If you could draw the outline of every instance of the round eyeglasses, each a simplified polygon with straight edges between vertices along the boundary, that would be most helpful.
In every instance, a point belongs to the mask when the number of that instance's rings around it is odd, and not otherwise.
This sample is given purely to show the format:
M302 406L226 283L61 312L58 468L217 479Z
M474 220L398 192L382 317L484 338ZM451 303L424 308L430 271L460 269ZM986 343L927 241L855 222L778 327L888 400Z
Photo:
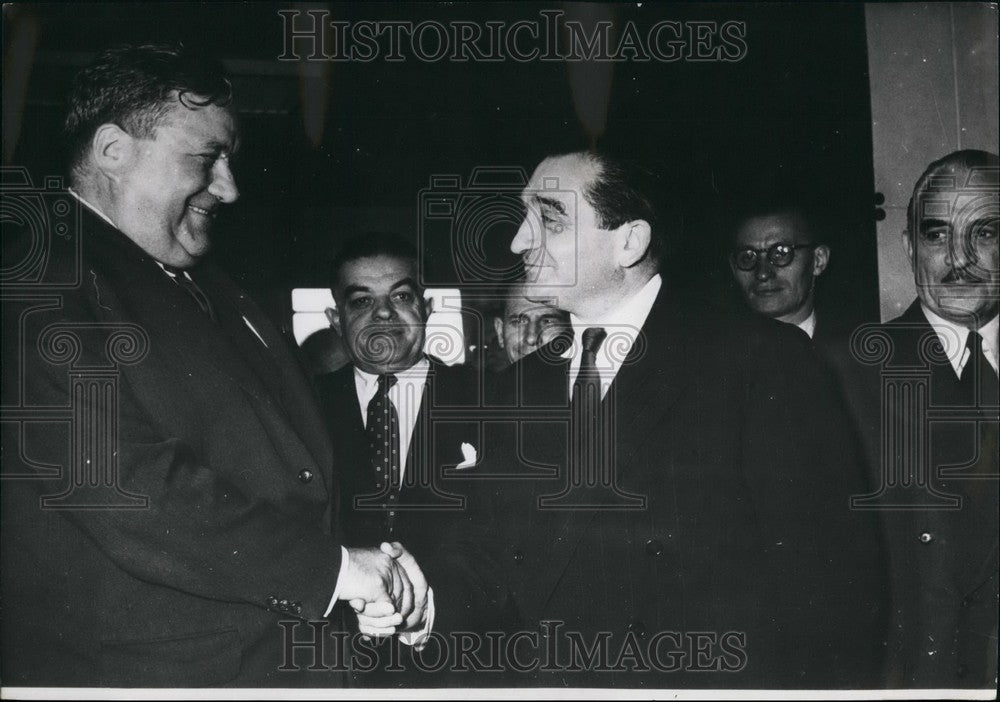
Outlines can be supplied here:
M736 248L731 254L731 260L736 268L743 271L751 271L755 269L762 255L766 254L767 260L774 267L785 267L793 262L796 250L803 248L814 248L818 244L801 244L795 245L779 241L766 249L758 249L750 247Z

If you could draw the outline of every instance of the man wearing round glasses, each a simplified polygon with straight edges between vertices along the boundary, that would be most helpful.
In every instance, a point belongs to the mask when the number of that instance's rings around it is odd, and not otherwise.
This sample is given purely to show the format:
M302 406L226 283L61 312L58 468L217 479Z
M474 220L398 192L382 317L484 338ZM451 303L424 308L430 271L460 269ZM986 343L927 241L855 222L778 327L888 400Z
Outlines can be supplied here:
M735 235L735 246L730 256L731 269L749 307L756 313L798 326L810 336L814 336L817 321L814 306L815 279L827 268L830 255L829 247L817 241L815 229L804 212L794 206L789 206L747 214L738 222Z

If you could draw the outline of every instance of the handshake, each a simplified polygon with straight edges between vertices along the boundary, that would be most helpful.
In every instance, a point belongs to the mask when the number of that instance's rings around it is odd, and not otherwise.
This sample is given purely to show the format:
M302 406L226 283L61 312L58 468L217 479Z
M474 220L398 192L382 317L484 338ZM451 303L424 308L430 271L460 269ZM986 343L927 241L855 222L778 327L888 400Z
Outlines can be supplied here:
M398 633L419 632L427 626L428 606L428 584L419 566L411 554L398 542L380 544L380 548L348 548L348 565L339 585L339 599L348 601L357 614L361 633L374 637L389 636Z

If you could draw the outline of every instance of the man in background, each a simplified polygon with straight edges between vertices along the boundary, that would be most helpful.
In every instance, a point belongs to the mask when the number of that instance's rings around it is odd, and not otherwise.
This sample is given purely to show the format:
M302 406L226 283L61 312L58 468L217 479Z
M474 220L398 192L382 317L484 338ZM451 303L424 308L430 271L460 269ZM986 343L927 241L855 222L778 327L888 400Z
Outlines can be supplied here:
M474 466L479 437L476 425L461 421L463 409L479 404L477 375L469 368L448 366L424 353L431 299L425 299L414 246L400 236L387 233L368 233L347 241L332 262L332 290L337 309L326 310L332 327L341 339L352 362L337 371L316 377L316 384L338 465L343 466L339 507L346 539L353 542L402 541L419 561L437 549L451 517L464 508L464 499L441 488L445 469ZM358 680L375 686L397 686L401 677L384 670L390 660L399 660L381 646L376 676ZM426 682L409 676L407 684Z
M811 338L815 338L818 321L815 306L816 279L823 274L830 261L830 248L822 240L819 229L807 209L793 203L782 205L776 203L770 207L761 204L754 210L746 210L735 224L734 246L730 254L730 267L747 305L755 313L797 326Z
M492 318L498 344L505 353L508 363L513 363L569 331L569 314L553 306L552 302L535 302L528 299L523 281L505 289L502 304Z
M998 570L998 420L997 341L1000 300L1000 253L998 249L998 155L965 149L932 162L916 182L908 208L902 243L912 269L918 297L902 315L874 329L873 348L885 353L864 397L871 416L885 416L880 434L869 438L879 489L868 505L881 508L890 552L894 607L894 634L890 642L890 685L909 688L995 688L997 672Z

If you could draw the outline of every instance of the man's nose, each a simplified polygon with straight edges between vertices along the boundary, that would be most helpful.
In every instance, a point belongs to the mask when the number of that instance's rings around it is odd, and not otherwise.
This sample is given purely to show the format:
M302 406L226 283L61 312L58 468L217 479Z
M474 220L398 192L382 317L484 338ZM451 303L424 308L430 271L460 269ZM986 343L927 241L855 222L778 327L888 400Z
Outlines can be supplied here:
M954 269L963 270L978 263L978 258L973 250L968 250L964 240L960 240L950 242L947 253L946 261L950 268Z
M541 328L539 323L529 323L526 327L524 338L524 342L526 346L534 347L538 345L538 341L541 335Z
M522 254L537 247L535 242L536 238L535 232L531 222L529 213L523 220L517 232L510 245L510 250L516 254Z
M396 315L395 309L388 300L377 300L374 305L372 314L374 318L386 320L389 319L393 319Z
M212 175L212 180L208 188L208 192L214 196L221 202L226 204L230 204L236 201L239 197L239 192L227 158L218 158L213 166Z
M773 265L764 256L758 260L754 273L756 279L762 281L768 280L776 276Z

